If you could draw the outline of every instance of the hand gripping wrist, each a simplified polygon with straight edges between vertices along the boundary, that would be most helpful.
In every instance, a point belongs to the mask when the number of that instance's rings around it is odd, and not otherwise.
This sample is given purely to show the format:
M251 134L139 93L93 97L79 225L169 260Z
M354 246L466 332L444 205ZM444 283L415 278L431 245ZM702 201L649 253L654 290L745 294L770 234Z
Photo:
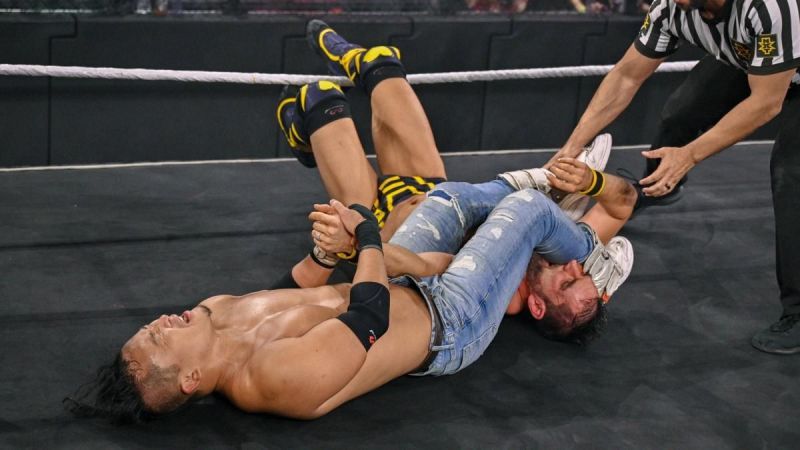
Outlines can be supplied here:
M315 245L310 255L310 256L314 262L323 267L328 269L332 269L335 267L339 260L335 255L329 254L317 246Z
M603 172L592 169L590 169L592 174L592 181L586 189L579 191L579 193L585 195L593 197L600 195L603 191L605 187L605 178Z
M359 213L365 220L358 225L355 230L355 235L357 242L357 248L359 252L369 248L375 248L382 251L382 244L380 234L380 229L377 220L374 215L369 209L362 205L354 204L349 207Z

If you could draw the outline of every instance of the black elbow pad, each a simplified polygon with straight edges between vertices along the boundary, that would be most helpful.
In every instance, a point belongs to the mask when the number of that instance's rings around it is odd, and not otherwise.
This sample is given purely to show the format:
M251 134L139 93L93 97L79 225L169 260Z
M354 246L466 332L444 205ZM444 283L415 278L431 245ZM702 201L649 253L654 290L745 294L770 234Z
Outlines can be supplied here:
M351 329L367 351L388 329L389 324L390 300L389 290L383 285L375 282L362 282L352 286L350 293L350 302L348 311L336 317Z

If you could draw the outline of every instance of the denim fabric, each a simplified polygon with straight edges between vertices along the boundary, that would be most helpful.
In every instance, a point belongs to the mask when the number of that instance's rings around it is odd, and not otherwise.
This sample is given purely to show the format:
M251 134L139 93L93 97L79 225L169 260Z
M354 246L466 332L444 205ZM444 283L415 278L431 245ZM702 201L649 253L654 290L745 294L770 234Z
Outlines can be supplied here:
M453 261L443 274L422 279L421 283L430 291L443 323L444 335L442 345L432 348L437 355L424 375L441 375L455 373L477 360L494 338L509 302L523 278L533 252L537 252L553 263L566 263L574 259L580 261L586 258L593 248L593 240L586 231L574 223L545 195L535 190L515 191L501 179L481 184L447 182L439 185L397 231L391 242L416 252L435 251L456 253ZM462 248L461 243L468 231L480 224L474 235Z

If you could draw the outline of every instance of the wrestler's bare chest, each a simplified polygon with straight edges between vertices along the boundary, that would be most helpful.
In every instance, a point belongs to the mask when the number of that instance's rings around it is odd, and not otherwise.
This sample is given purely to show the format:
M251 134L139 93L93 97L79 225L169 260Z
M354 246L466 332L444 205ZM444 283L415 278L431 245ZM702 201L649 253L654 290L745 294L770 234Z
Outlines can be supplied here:
M200 303L211 310L211 320L217 330L228 332L245 334L250 334L260 342L294 334L291 323L303 322L304 311L323 309L329 309L332 316L346 310L346 299L349 292L349 284L308 289L292 289L254 292L243 296L219 296L210 298Z

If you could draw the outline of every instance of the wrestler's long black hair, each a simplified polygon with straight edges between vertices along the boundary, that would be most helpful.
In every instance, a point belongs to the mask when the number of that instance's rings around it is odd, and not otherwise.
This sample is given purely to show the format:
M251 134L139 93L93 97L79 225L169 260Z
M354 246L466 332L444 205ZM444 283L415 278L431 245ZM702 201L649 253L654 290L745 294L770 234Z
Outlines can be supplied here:
M153 418L153 414L148 411L130 373L127 363L119 353L112 363L99 368L94 379L77 389L75 393L63 399L64 407L78 417L105 417L118 424L140 423L148 421Z

